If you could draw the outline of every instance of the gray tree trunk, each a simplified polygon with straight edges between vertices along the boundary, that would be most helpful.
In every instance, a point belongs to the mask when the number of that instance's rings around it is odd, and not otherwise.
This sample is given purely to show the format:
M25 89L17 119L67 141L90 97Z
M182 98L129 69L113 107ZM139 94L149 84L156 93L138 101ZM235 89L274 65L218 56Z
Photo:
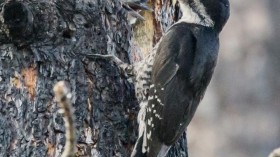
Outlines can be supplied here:
M133 51L131 44L133 31L126 19L127 13L122 7L120 2L116 0L64 0L34 1L24 0L20 2L8 1L1 3L2 8L0 38L0 156L22 157L33 156L61 156L65 142L65 130L62 115L58 113L58 106L54 100L52 89L54 84L62 79L68 82L72 92L72 102L75 110L77 142L76 156L120 156L125 157L130 155L137 137L137 125L136 118L139 107L134 95L134 87L127 81L125 76L114 63L103 60L93 60L86 57L87 54L97 53L104 54L114 54L125 62L130 62L129 56L134 56L137 52ZM169 156L187 156L186 136L182 136L174 148L170 151ZM161 19L159 24L166 24L164 28L171 24L174 19L159 18L163 14L156 12L158 16L154 20ZM170 15L174 15L174 7L168 2L164 9L160 4L158 9L166 10ZM159 36L157 33L154 41L158 40ZM157 25L157 32L162 32ZM137 44L137 35L134 40Z

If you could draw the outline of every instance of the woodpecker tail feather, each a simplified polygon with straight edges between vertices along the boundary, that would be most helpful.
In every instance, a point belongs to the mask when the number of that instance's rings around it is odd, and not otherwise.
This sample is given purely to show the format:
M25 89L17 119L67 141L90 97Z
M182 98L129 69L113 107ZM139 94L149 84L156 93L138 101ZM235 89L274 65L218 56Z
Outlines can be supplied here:
M145 151L144 154L142 150L143 144L143 135L139 137L134 147L134 149L131 155L131 157L147 157L147 155Z
M136 143L133 151L131 155L131 157L165 157L167 154L170 148L170 146L167 146L159 142L155 141L154 142L155 143L150 143L153 141L151 141L148 139L147 138L146 130L144 130L143 134L139 137Z
M171 147L170 146L162 145L160 151L158 155L158 157L165 157L166 156L168 152Z

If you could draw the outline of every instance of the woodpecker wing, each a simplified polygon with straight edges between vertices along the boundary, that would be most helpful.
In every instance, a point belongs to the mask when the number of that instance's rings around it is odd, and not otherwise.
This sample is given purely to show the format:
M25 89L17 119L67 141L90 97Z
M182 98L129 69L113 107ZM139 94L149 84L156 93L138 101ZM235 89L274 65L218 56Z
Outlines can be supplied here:
M148 146L158 151L163 148L158 146L161 144L172 145L182 134L182 133L191 120L210 80L215 66L217 56L218 48L217 40L216 36L210 28L193 24L183 23L179 23L174 25L162 39L159 46L156 54L152 72L152 85L149 92L150 98L148 104L146 117ZM157 138L158 142L157 147L153 138Z
M186 120L193 115L191 115L193 98L192 93L190 78L191 70L193 65L195 50L196 52L196 39L191 30L190 29L191 26L185 23L181 23L173 26L169 31L163 38L156 55L154 64L153 69L152 78L152 82L155 86L155 90L153 91L157 98L153 100L151 100L150 104L160 104L155 106L159 112L157 113L160 118L157 118L160 126L158 129L160 130L160 138L165 144L169 144L174 142L180 136L182 132L186 127L189 120Z

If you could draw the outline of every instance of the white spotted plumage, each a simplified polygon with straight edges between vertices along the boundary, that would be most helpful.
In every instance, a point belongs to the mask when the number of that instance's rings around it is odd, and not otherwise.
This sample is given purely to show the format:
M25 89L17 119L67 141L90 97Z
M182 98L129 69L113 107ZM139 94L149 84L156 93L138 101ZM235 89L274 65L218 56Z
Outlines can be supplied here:
M155 114L155 117L159 119L163 119L162 118L159 114Z
M152 117L146 121L145 120L146 113L148 112L152 113L153 112L152 108L155 108L155 103L148 107L148 101L155 99L156 99L156 96L152 95L149 96L149 90L154 88L156 86L153 84L151 84L151 77L152 67L154 62L154 58L156 54L156 51L158 47L158 43L152 51L146 58L139 62L134 64L131 68L133 71L133 79L135 87L135 91L137 100L140 102L140 110L138 114L139 132L139 137L143 137L142 150L141 148L142 153L144 153L150 150L148 146L147 145L147 140L151 140L152 132L147 133L147 126L152 127L152 128L156 125L154 125ZM132 154L136 154L137 152L136 148L135 147ZM157 118L159 118L160 120L160 118L159 114ZM154 109L154 113L156 113L155 111Z
M154 61L154 59L156 52L158 46L156 45L152 51L146 58L139 62L134 64L133 66L134 76L135 77L134 80L136 96L139 102L149 99L153 99L153 96L148 96L149 89L154 87L154 84L151 84L151 76L152 68Z

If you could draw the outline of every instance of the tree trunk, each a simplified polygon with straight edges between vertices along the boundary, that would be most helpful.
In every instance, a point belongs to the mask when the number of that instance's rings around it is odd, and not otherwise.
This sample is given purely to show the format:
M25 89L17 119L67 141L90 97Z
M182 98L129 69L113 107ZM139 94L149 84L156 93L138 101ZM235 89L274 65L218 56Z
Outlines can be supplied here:
M114 63L103 60L93 60L86 57L87 54L112 54L117 56L125 62L131 62L130 56L136 56L139 51L135 51L136 46L131 47L131 42L137 44L137 36L132 39L132 29L126 20L127 12L122 7L121 3L116 0L66 0L30 1L24 0L20 2L6 0L2 5L0 37L0 146L0 156L23 156L61 156L65 142L65 130L62 115L58 113L58 106L54 99L52 91L53 85L60 80L67 81L71 90L75 119L77 143L76 156L120 156L125 157L130 155L137 137L138 126L136 119L139 108L138 103L135 98L133 85L128 82L125 76ZM174 8L169 2L164 5L157 0L155 11L156 15L153 19L153 30L157 32L153 36L153 42L157 41L162 33L161 28L165 28L175 19L158 18L163 16L158 10L167 10L170 15L174 15ZM169 156L187 156L186 135L182 137L171 151ZM159 25L165 24L165 27Z

